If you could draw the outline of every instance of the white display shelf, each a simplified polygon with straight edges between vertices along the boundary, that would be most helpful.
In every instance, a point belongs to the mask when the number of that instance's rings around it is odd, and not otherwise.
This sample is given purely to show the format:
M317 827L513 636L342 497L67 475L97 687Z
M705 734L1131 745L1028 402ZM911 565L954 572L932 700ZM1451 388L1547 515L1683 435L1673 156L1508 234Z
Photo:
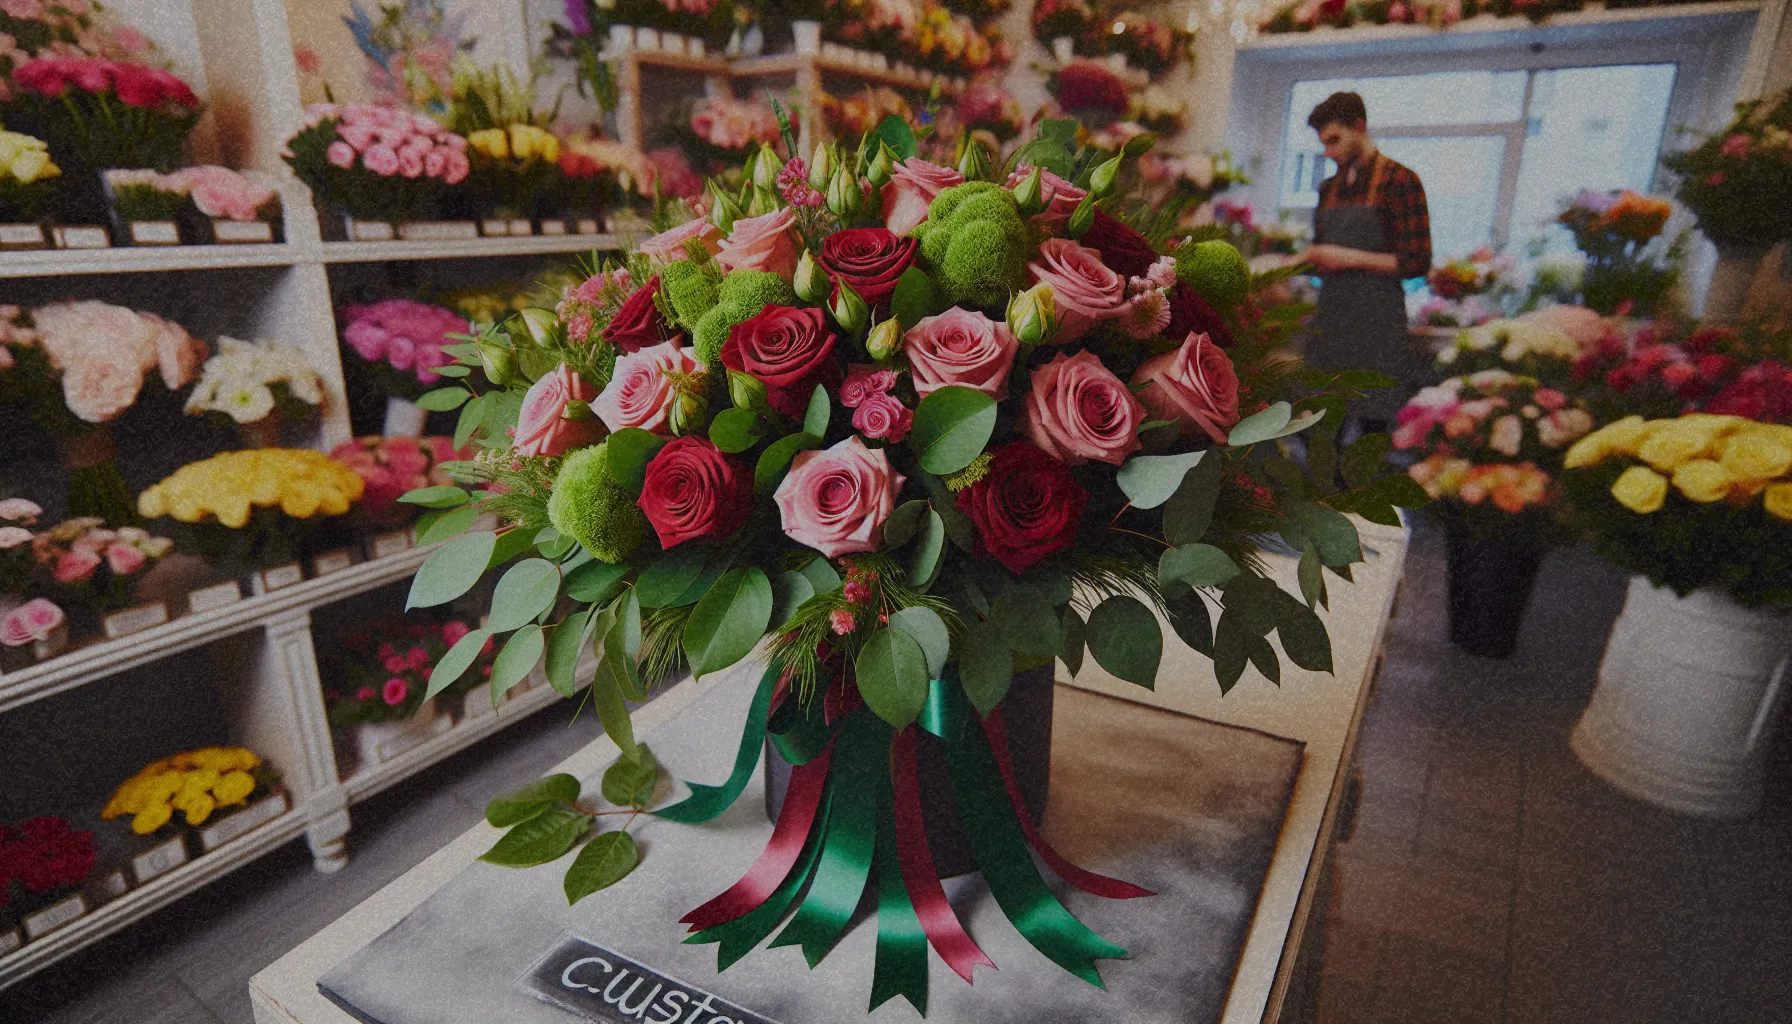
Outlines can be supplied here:
M0 990L15 983L71 953L117 931L244 864L300 835L308 825L304 813L294 809L213 850L112 900L79 919L0 958Z
M434 548L412 548L402 553L357 564L351 568L210 610L177 618L165 624L115 640L92 644L18 671L0 675L0 713L93 680L261 626L280 614L326 604L411 576Z
M307 246L283 243L261 243L166 246L133 246L79 250L29 250L0 253L0 278L21 278L89 274L107 274L288 266L316 258L314 250Z
M729 71L736 77L759 77L795 74L805 69L851 77L874 83L912 90L928 90L932 84L930 73L904 74L893 69L879 70L822 56L788 53L754 58L742 58L733 62ZM946 81L941 83L942 95L955 95L959 90Z
M529 689L512 697L492 713L462 718L440 735L425 741L391 760L363 768L343 781L350 803L359 802L536 712L561 701L560 695L542 680ZM468 700L489 699L487 688L482 685L468 694Z
M585 235L569 234L514 237L486 237L457 241L396 241L374 242L337 241L321 243L321 261L330 264L415 260L466 259L491 257L581 253L589 251L611 251L618 248L617 236L610 234Z
M1539 33L1650 21L1672 22L1679 19L1774 12L1777 19L1778 5L1770 0L1716 0L1631 8L1607 9L1602 6L1552 15L1544 22L1534 23L1522 16L1500 17L1485 13L1440 30L1427 25L1362 25L1345 28L1322 26L1303 32L1260 33L1236 45L1239 51L1271 51L1316 48L1336 49L1356 47L1372 47L1411 40L1434 40L1451 38L1462 41L1492 33Z

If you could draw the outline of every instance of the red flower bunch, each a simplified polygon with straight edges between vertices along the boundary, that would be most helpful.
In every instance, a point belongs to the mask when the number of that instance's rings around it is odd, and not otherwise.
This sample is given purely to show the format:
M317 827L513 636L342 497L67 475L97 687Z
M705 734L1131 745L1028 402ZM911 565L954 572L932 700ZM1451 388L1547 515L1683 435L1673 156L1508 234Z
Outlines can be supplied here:
M101 57L45 56L22 61L10 74L21 104L28 108L28 119L65 169L152 168L168 170L180 163L182 143L198 120L203 103L184 81L165 69Z
M1079 61L1071 63L1054 74L1048 84L1061 106L1070 111L1089 110L1105 111L1117 115L1123 115L1127 111L1129 103L1125 86L1111 71L1092 63Z
M1574 380L1577 384L1601 383L1608 394L1602 422L1632 413L1653 419L1676 417L1689 411L1741 416L1762 422L1792 424L1792 367L1760 341L1729 327L1705 327L1694 331L1683 340L1666 340L1651 332L1639 335L1633 350L1627 351L1623 339L1610 339L1575 365Z
M127 106L143 109L173 108L196 112L203 104L187 83L169 71L159 68L104 59L56 56L36 58L23 62L13 72L14 83L22 90L48 98L59 98L70 88L89 93L99 94L111 91Z
M84 881L93 869L95 854L91 831L73 831L66 820L51 816L41 816L26 821L16 827L0 825L0 905L4 905L10 896L11 882L17 880L28 892L43 893Z
M1743 370L1734 380L1724 386L1705 403L1705 411L1716 414L1738 415L1761 422L1792 424L1792 367L1777 360L1769 360Z
M329 677L346 680L342 688L328 688L325 693L330 723L338 726L403 719L412 715L422 704L436 664L457 643L474 631L468 624L457 619L441 623L413 623L401 615L390 615L373 624L368 630L343 637ZM488 636L472 667L450 689L460 693L489 679L496 645Z

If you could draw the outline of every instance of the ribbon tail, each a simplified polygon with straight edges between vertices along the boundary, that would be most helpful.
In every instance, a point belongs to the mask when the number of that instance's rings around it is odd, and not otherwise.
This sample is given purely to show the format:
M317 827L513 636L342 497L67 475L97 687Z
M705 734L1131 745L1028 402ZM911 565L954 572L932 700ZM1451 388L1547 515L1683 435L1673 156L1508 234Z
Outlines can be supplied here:
M724 784L717 786L686 782L692 794L684 800L651 813L662 819L686 823L713 821L737 800L756 768L764 745L768 714L774 690L778 682L779 670L773 666L764 673L753 699L732 772Z
M1012 808L1028 843L1041 857L1055 874L1079 889L1108 899L1128 899L1156 895L1151 891L1130 883L1081 868L1062 856L1043 838L1026 806L1011 758L1001 707L997 706L983 721L993 755L1007 791Z
M911 902L929 941L949 967L967 982L973 982L973 967L980 964L995 969L995 965L967 934L943 891L927 842L916 765L916 732L910 727L896 736L891 749L895 845L900 869Z
M878 895L878 925L873 985L867 1012L871 1012L894 996L902 995L924 1018L928 999L928 938L906 889L898 848L894 796L888 772L883 775L879 798L875 857Z
M740 917L712 926L686 938L685 944L718 943L718 972L726 970L748 953L772 932L811 878L820 853L822 836L828 812L828 800L824 797L820 812L804 846L800 860L776 891L760 905Z
M799 910L767 948L800 945L811 969L820 962L845 930L865 891L875 847L878 785L877 774L881 763L887 767L888 727L867 711L851 716L835 741L835 755L840 763L832 781L832 798L820 863Z
M1020 933L1040 952L1066 970L1093 985L1105 988L1094 963L1096 959L1125 957L1126 951L1092 931L1068 912L1047 887L1034 866L1014 810L995 782L1000 773L989 746L974 734L962 742L943 744L958 812L983 875L998 905Z
M827 788L828 768L834 752L831 746L806 765L794 767L785 802L770 840L746 875L726 891L687 914L681 921L697 932L740 917L763 904L789 875L814 828L823 795Z

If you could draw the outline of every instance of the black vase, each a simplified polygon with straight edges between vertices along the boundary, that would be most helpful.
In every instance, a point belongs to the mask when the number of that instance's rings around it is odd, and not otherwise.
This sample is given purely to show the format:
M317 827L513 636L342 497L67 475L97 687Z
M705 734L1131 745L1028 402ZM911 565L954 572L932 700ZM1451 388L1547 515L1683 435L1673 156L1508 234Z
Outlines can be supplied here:
M1504 540L1473 539L1465 529L1453 526L1447 531L1448 593L1451 639L1461 650L1479 657L1508 658L1513 652L1535 581L1547 548Z
M1017 673L1001 706L1012 761L1023 800L1035 824L1042 823L1049 793L1055 662ZM935 736L918 729L917 772L928 844L939 876L943 878L978 871L979 867L958 818L944 759ZM792 766L768 739L765 760L765 799L768 818L776 822L790 781Z

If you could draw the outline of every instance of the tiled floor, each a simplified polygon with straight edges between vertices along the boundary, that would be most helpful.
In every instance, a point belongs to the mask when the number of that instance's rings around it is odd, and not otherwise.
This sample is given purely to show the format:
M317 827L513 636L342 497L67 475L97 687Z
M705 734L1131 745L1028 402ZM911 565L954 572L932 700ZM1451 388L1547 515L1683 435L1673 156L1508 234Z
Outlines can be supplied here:
M1332 907L1320 994L1319 1024L1567 1024L1739 1024L1792 1021L1792 798L1775 793L1764 813L1741 823L1704 822L1657 811L1618 795L1579 766L1567 749L1567 734L1588 696L1608 628L1621 603L1623 579L1584 554L1557 554L1545 567L1519 652L1505 663L1459 655L1444 640L1442 543L1423 532L1417 537L1377 699L1368 714L1360 754L1366 784L1354 836L1337 850L1339 881ZM489 797L551 766L596 735L590 716L570 728L551 710L357 808L351 864L334 877L314 874L302 844L292 844L128 931L0 995L0 1021L66 1024L249 1024L248 977L471 825ZM1792 775L1783 741L1773 771L1782 791Z

